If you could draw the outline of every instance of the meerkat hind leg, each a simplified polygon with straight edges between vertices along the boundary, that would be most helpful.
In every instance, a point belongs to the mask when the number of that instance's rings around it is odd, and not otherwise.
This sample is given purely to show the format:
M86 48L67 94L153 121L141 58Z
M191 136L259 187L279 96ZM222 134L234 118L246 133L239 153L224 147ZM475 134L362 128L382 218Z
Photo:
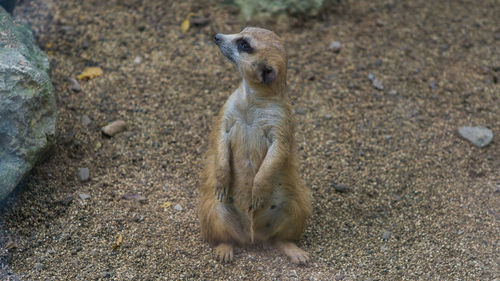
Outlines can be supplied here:
M233 259L233 245L228 243L221 243L216 247L215 251L217 259L222 262L231 262Z
M306 264L309 260L309 254L303 250L298 247L295 243L291 242L281 241L279 241L276 243L279 249L283 252L290 258L293 263L298 264Z

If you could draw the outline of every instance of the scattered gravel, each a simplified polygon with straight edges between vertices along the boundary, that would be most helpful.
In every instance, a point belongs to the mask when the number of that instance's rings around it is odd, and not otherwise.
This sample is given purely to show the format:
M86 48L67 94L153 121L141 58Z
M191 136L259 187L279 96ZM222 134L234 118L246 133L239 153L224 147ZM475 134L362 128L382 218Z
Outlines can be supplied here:
M309 266L295 266L274 247L236 247L232 264L220 264L214 257L213 247L201 239L197 209L199 176L214 119L231 92L239 84L238 72L210 41L216 32L233 33L245 27L233 9L219 6L220 1L182 1L170 6L163 1L101 1L97 2L52 0L48 1L24 1L15 11L20 18L29 21L40 45L49 53L58 107L58 135L53 155L34 169L25 186L8 199L0 211L0 219L18 248L10 250L9 268L24 280L288 280L293 269L297 280L334 280L342 274L344 280L493 280L497 278L500 193L493 192L498 180L499 142L493 141L483 149L468 148L452 131L469 122L487 125L494 133L500 131L498 84L494 84L491 75L499 76L500 53L491 51L498 22L495 1L395 1L379 0L341 1L323 12L321 20L310 18L300 24L272 22L264 24L282 36L288 51L288 83L292 105L306 109L308 114L296 115L296 140L301 173L312 194L313 211L298 245L312 256ZM89 66L101 66L103 75L81 83L82 91L74 93L67 80ZM212 19L205 27L192 26L187 33L180 32L180 24L191 11ZM101 135L100 128L114 120L126 120L129 130L110 139ZM370 71L383 82L385 90L398 89L397 97L384 96L365 80ZM91 179L83 185L75 175L79 166L92 169ZM332 37L343 41L342 55L327 49ZM330 184L333 179L347 186L348 191L340 194ZM127 193L143 195L146 201L121 199ZM474 43L468 50L459 46L467 34ZM93 123L86 127L80 120L79 116L88 115ZM439 88L429 91L429 82L439 80ZM438 48L445 43L451 46L443 55ZM381 240L384 229L391 232L389 240ZM112 250L120 234L124 237L121 245ZM77 194L86 193L93 197L84 201ZM44 270L34 270L35 263L43 263ZM376 27L377 18L384 22L384 27ZM133 63L136 56L143 58L140 64ZM384 62L373 70L377 58ZM76 199L63 204L69 194ZM322 118L327 114L333 115L330 122ZM482 64L491 69L484 75ZM480 18L481 29L473 26ZM110 277L103 277L104 272L113 272ZM176 203L184 209L176 211ZM251 24L264 25L260 20Z

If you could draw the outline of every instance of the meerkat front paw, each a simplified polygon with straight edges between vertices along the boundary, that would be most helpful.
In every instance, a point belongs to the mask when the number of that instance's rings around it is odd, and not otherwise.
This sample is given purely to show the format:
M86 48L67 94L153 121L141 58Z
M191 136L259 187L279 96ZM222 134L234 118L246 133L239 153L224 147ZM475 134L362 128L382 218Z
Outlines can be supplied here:
M215 189L215 194L216 198L219 202L223 202L223 201L228 199L229 197L229 180L224 176L220 176L216 178Z
M223 200L228 198L229 189L228 185L217 182L215 189L215 193L216 199L220 202L224 201Z
M250 209L253 210L258 210L264 208L270 196L268 189L261 185L257 185L253 187L252 192L252 197Z

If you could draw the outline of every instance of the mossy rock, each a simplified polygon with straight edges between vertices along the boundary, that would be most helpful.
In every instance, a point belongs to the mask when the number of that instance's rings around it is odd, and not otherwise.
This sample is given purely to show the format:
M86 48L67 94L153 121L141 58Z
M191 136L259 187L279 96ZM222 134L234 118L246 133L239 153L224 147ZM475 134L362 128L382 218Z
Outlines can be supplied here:
M12 18L4 9L0 7L0 200L4 199L8 193L12 191L40 159L46 155L54 143L56 132L56 123L57 113L53 87L50 78L50 68L48 56L35 45L30 28L23 24L15 22Z

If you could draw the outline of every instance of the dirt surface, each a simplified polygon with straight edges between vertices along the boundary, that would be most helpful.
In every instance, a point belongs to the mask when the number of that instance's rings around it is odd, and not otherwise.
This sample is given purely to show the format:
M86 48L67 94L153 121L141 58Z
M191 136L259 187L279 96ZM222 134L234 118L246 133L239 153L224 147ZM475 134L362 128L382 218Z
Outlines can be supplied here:
M335 280L494 280L500 278L500 67L500 7L497 0L473 1L344 1L314 19L242 23L234 9L217 6L220 1L78 1L46 0L25 2L15 10L16 17L32 24L39 44L50 55L59 111L59 135L53 156L36 169L23 188L16 191L3 205L0 219L9 237L0 240L9 242L10 268L23 280ZM312 190L314 211L299 245L313 256L309 266L295 266L275 249L264 247L236 250L233 264L221 264L215 261L211 248L201 240L196 212L198 175L214 116L240 80L233 66L223 58L210 40L215 32L236 33L248 24L274 29L286 42L289 55L289 86L296 111L298 144L303 176ZM477 148L456 133L460 126L488 126L496 137L486 148ZM105 74L89 81L80 81L82 92L72 92L69 78L76 77L87 66L100 66ZM190 11L211 18L210 24L181 33L180 23ZM127 122L127 130L111 138L102 136L100 128L118 118ZM90 181L81 183L77 177L78 168L89 167ZM338 53L328 48L334 39L342 44ZM376 89L368 74L381 83L384 90ZM345 184L346 192L335 192L335 184ZM122 243L113 247L121 234Z

